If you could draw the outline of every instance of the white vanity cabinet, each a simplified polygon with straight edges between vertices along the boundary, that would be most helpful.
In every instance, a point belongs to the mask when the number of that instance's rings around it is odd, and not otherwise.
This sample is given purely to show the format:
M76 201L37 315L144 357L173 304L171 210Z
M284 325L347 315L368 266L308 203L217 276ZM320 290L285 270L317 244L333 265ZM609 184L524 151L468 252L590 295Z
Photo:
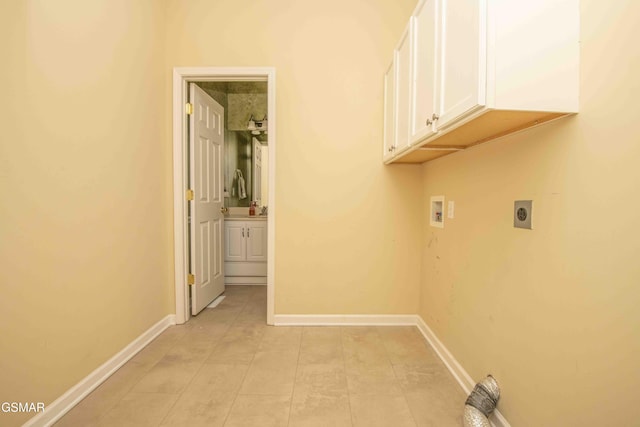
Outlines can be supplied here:
M391 123L395 124L396 144L399 148L405 122L409 124L408 149L385 151L384 163L421 163L502 136L564 116L577 113L579 77L579 0L540 0L535 2L520 0L420 0L394 54L395 75L393 123L387 119L392 115L387 110L391 91L387 89L388 71L385 77L385 146L389 132L386 127ZM408 109L402 100L405 93L402 83L408 74L400 72L407 33L410 40L409 73L410 84Z
M225 218L225 283L232 284L259 284L266 283L267 269L267 224L266 217L257 217L253 218Z

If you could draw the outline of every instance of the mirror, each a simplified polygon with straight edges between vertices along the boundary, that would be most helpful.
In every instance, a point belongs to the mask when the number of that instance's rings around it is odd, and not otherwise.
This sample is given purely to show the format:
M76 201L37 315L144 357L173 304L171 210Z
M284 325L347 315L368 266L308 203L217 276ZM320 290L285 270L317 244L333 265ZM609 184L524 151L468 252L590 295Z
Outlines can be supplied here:
M268 198L267 178L268 152L267 148L268 136L268 123L266 119L267 105L267 81L242 81L238 82L201 82L197 84L225 108L225 168L224 175L225 207L249 207L252 201L256 201L258 206L266 206Z

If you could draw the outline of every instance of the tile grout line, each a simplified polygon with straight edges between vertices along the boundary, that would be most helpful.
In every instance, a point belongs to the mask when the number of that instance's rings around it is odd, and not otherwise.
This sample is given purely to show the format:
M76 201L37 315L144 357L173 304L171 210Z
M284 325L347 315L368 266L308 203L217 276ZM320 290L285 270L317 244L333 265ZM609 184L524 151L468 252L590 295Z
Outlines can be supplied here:
M300 340L298 348L298 356L296 364L296 369L294 375L293 385L291 393L290 404L289 411L287 419L287 426L289 426L291 417L293 403L293 399L295 390L298 369L300 365L301 346L303 337L304 327L301 327L300 334Z
M342 351L342 359L346 384L347 396L348 403L349 407L350 417L350 422L352 427L354 426L354 417L351 405L351 397L349 389L349 385L347 373L346 359L343 336L345 335L343 333L344 327L342 326L339 327L340 336L340 340Z
M240 391L248 373L253 363L257 349L254 353L252 358L248 365L248 366L236 391L232 402L222 423L223 427L225 426L231 413L233 408L235 405L239 395L240 395ZM242 310L248 304L246 300L244 304L240 310L239 310L237 315L231 325L233 325L239 317ZM260 339L260 343L264 338L264 333Z

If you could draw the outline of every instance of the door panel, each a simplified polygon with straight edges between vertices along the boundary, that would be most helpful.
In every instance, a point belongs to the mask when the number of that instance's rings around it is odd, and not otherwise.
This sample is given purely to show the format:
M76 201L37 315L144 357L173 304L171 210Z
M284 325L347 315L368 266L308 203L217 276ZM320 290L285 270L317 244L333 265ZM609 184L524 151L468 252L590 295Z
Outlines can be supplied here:
M224 275L222 227L224 218L221 210L223 206L222 187L222 168L224 141L223 125L224 109L195 84L190 83L190 100L194 107L194 113L190 115L190 184L195 196L191 203L190 241L191 251L190 268L195 277L195 282L191 289L191 303L193 316L198 313L224 291Z

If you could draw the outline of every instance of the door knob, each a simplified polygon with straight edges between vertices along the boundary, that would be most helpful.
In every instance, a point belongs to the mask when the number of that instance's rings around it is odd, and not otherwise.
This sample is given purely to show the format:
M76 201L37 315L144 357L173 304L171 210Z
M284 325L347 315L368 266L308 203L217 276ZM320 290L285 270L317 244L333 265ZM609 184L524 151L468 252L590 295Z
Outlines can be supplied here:
M427 119L426 122L426 126L429 126L433 124L433 122L429 119Z
M224 214L226 214L228 212L228 208L224 206L223 205L220 209L220 212Z
M439 118L439 116L434 113L433 112L432 119L433 121L437 121Z

